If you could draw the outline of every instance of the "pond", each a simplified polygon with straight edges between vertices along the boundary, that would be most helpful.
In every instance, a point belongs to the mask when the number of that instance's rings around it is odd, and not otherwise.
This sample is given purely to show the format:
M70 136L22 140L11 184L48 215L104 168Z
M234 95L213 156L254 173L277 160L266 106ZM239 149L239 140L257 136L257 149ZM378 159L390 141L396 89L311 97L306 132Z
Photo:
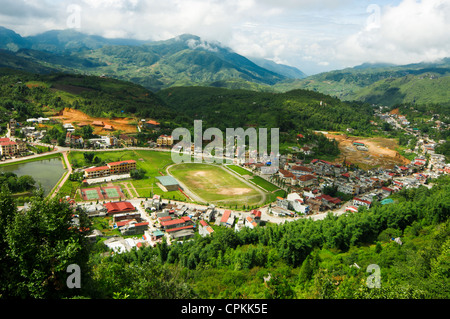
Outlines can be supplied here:
M66 171L60 158L50 158L52 159L47 159L24 163L21 163L0 167L0 172L14 172L17 176L28 175L32 176L36 180L36 187L41 184L44 190L45 195L48 195Z

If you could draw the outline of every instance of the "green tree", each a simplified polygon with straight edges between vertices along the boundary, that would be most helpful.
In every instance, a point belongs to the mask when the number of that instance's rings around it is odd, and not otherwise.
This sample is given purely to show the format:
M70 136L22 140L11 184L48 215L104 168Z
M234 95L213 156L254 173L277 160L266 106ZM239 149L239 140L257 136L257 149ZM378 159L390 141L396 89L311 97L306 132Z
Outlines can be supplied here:
M73 219L74 211L66 201L60 201L59 198L46 199L38 194L33 200L30 208L15 214L6 227L6 238L7 248L1 253L9 255L15 266L11 271L13 281L9 283L10 290L6 297L37 298L59 298L65 296L71 296L74 292L66 287L67 267L71 264L76 264L80 266L82 274L87 275L88 244L86 236L89 226L89 221L84 211L77 212L79 224L74 224ZM17 277L21 280L14 282Z

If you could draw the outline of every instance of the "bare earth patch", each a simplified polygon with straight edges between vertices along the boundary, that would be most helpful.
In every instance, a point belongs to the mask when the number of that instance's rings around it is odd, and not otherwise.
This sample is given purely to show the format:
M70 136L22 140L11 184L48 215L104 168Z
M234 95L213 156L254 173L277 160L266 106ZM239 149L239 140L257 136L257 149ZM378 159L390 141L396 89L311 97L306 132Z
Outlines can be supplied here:
M137 120L130 118L100 118L92 117L79 110L66 108L51 118L61 121L64 125L70 123L77 127L77 124L86 124L91 125L94 129L94 134L98 134L101 135L108 131L106 131L101 127L92 125L94 121L98 121L102 122L107 125L112 125L115 131L121 130L124 133L136 133L137 129L136 124L131 124Z
M248 188L223 188L216 192L219 194L224 195L244 195L252 192L252 189Z
M398 146L397 142L393 139L381 138L382 137L368 138L349 137L344 134L339 135L337 134L326 134L327 138L334 139L339 143L339 147L341 154L338 159L335 160L335 163L341 163L344 159L348 162L355 164L357 164L363 168L368 168L378 166L384 168L392 168L396 165L403 165L411 163L408 159L402 156L395 150ZM363 143L368 147L368 151L360 151L352 144L357 141Z

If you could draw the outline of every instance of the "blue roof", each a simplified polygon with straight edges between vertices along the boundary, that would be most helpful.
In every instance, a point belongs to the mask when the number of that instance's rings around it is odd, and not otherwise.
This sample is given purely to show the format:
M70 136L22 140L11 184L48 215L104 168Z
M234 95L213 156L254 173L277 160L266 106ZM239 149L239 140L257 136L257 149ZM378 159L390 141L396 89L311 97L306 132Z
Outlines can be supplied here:
M381 203L382 205L389 204L393 203L395 201L392 199L388 198L381 201Z
M160 183L164 186L178 185L179 184L177 180L171 176L159 176L155 177L160 181Z

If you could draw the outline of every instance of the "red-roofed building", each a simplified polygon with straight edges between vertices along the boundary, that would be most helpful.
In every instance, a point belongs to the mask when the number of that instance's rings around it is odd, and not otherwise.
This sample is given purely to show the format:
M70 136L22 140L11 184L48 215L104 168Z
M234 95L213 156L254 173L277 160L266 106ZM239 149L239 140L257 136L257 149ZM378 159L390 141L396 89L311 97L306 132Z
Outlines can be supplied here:
M212 234L215 231L209 225L206 221L202 220L200 222L199 230L199 234L204 237Z
M330 207L333 207L340 206L341 202L342 201L338 198L335 198L329 195L324 194L315 198L318 199L322 199L323 203L326 205Z
M296 166L292 166L292 167L290 170L294 175L298 177L298 176L311 174L313 171L313 169L305 166L294 165Z
M257 210L252 210L251 214L252 214L255 220L259 220L261 219L261 215L262 215L261 211Z
M129 202L124 201L122 202L115 202L105 203L104 206L106 207L108 216L109 215L112 215L120 213L135 211L137 209Z
M173 138L172 136L164 135L160 135L157 139L157 145L160 146L169 146L173 145Z
M370 207L371 205L371 201L365 200L355 197L353 199L353 204L356 206L363 206Z
M122 174L127 173L136 168L136 160L124 160L126 161L113 162L109 163L108 162L106 166L96 167L85 169L85 174L84 174L86 178L97 178L117 174Z
M298 177L297 180L298 185L302 187L307 187L313 185L317 180L316 176L309 174L305 175L303 175Z
M257 225L258 224L254 221L252 217L248 216L245 219L244 225L247 227L248 227L252 229L256 227Z
M3 138L1 139L0 140L0 152L1 156L10 156L18 154L19 152L18 146L16 142L12 141L8 138Z
M229 210L225 210L221 219L220 222L221 225L226 225L228 221L228 220L231 216L231 211Z
M145 127L149 128L152 129L150 128L155 128L159 127L160 123L154 120L149 120L145 122Z
M187 216L183 216L182 218L169 220L165 220L160 223L161 225L166 231L173 228L177 228L187 226L192 225L192 223L191 219Z

